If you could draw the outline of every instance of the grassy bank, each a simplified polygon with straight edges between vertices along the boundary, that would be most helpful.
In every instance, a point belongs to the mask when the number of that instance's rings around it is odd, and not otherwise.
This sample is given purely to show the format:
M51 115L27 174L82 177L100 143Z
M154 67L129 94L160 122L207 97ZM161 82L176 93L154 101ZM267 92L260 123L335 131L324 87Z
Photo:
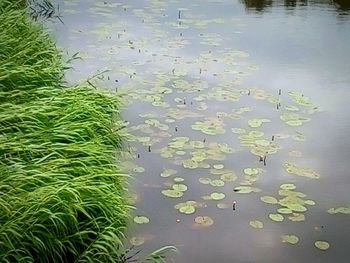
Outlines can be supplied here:
M61 87L61 79L64 73L61 57L54 44L41 27L33 23L21 9L16 8L7 0L0 0L0 184L0 259L4 262L116 262L128 214L123 194L124 177L115 163L115 149L121 148L121 139L118 133L118 127L113 120L118 119L118 102L115 97L85 86L67 88Z

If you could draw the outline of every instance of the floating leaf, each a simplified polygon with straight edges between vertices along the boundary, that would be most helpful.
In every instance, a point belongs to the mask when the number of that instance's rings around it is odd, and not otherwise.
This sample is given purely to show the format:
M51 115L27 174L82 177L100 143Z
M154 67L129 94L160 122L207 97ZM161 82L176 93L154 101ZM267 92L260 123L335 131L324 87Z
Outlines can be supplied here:
M305 220L305 216L303 214L293 213L293 216L289 216L288 219L294 222L300 222Z
M259 170L256 168L246 168L242 171L247 175L255 175L259 173Z
M269 204L277 204L278 202L279 201L275 198L271 196L264 196L260 197L261 200L262 201Z
M199 182L203 184L210 184L211 180L210 178L205 177L201 177L200 179L199 177Z
M341 213L342 214L350 214L350 207L340 207L336 208L331 208L328 210L327 211L328 213L333 214Z
M235 174L232 172L228 173L226 173L221 175L220 178L222 180L228 182L235 181L237 178L236 174Z
M180 177L175 177L174 180L176 182L183 182L184 180L184 178Z
M216 164L212 166L214 167L214 168L219 170L224 168L224 165L222 164Z
M175 184L171 187L176 191L184 192L187 191L187 186L184 184L176 183L178 184Z
M253 192L258 192L262 191L260 189L249 186L237 186L239 187L235 187L233 191L239 193L245 194Z
M214 186L218 186L219 187L224 186L225 182L224 184L224 181L217 179L215 180L211 180L210 185Z
M190 204L185 204L187 205L184 205L179 208L179 212L187 214L191 214L195 212L195 210L196 210L194 206Z
M321 250L325 250L329 249L330 245L328 242L324 241L316 241L315 244L316 247Z
M270 219L277 222L281 222L285 219L284 218L282 215L278 214L274 214L270 213L269 216Z
M225 194L224 193L212 192L210 196L212 200L221 200L225 198Z
M290 183L285 183L287 184L282 184L280 187L281 189L286 190L292 190L296 189L296 186L294 184Z
M249 224L253 227L259 229L263 228L263 223L261 221L257 220L251 220Z
M255 128L259 127L265 122L270 122L270 120L266 119L252 118L254 119L250 119L248 122L248 125L253 128Z
M160 176L163 177L168 177L177 173L177 171L173 169L165 169L161 172Z
M311 178L315 179L319 179L320 177L320 175L315 171L309 168L305 168L297 166L297 165L292 163L286 162L284 165L285 168L287 172L293 174L297 175Z
M297 236L293 235L282 235L281 238L283 243L288 243L293 244L293 245L298 243L299 242L299 238Z
M278 213L283 214L292 214L293 212L291 209L287 208L279 208L277 211Z
M141 236L134 236L136 237L132 237L129 241L131 245L135 246L139 246L141 245L145 242L145 238Z
M310 205L315 205L316 204L315 201L311 200L307 200L306 199L305 204ZM349 212L350 214L350 210L349 208Z
M178 198L183 196L183 192L174 190L175 189L169 189L165 190L162 190L161 193L166 196L174 198Z
M135 223L140 224L145 224L149 223L149 218L148 218L145 216L135 216L133 220L134 220Z
M195 221L198 225L206 227L213 225L214 221L208 216L197 216L195 219Z

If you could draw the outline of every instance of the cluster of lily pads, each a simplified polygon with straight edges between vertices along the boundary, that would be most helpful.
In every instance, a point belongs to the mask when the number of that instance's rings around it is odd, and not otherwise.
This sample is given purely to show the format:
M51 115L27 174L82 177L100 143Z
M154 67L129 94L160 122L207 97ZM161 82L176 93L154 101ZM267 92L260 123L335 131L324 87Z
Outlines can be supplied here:
M215 204L217 208L224 209L231 207L231 200L236 193L245 196L252 193L256 195L262 191L258 181L263 172L261 159L269 155L282 151L284 146L281 140L291 138L297 143L305 141L306 137L301 130L304 124L311 120L310 115L319 110L309 97L298 91L291 91L281 95L281 91L272 93L256 87L243 88L241 84L243 77L258 69L257 65L247 65L243 62L250 54L231 48L220 48L221 43L228 40L218 33L202 32L207 26L224 24L237 25L241 24L240 20L217 18L208 18L194 15L189 8L178 8L178 16L171 21L164 22L164 13L169 4L165 1L149 1L149 6L135 8L128 4L95 3L88 13L93 16L100 15L108 21L116 17L111 10L124 10L128 15L138 18L137 30L132 30L129 20L122 16L118 19L118 23L100 23L87 33L82 30L75 32L77 40L91 32L99 42L90 43L89 48L95 51L108 54L108 56L95 57L87 52L83 55L86 61L101 59L103 63L108 63L111 70L103 76L103 80L109 83L122 95L134 111L140 110L138 117L129 122L127 137L135 160L133 164L125 162L125 167L139 179L138 174L145 174L150 170L151 164L142 165L143 157L140 153L142 149L161 156L164 169L158 172L157 183L165 185L159 192L160 198L168 198L173 202L182 201L174 205L180 216L193 216L195 226L210 226L214 224L212 217L201 215L194 217L198 210L205 211L207 200L209 205ZM262 196L261 200L266 203L277 206L276 213L269 214L269 218L276 222L281 222L286 218L295 222L304 221L307 207L316 203L311 200L305 199L306 195L295 190L295 185L287 183L281 185L277 196ZM234 158L231 154L236 153L239 146L253 154L257 161L236 173L224 160ZM201 202L193 200L186 201L192 186L185 183L190 173L196 174L199 184L212 189L203 196ZM313 169L302 167L295 161L287 161L283 166L291 176L299 176L318 179L320 175ZM288 134L277 133L267 136L267 131L277 119ZM257 110L260 104L270 107L273 114L277 114L277 118L268 117ZM298 243L299 238L291 233L281 236L282 241L293 244ZM349 214L349 208L345 207L328 209L329 214ZM138 235L129 240L134 245L140 245L148 238ZM215 139L231 130L232 141L223 142ZM134 222L141 225L150 222L147 217L138 215L134 218ZM185 56L178 55L190 46L199 51ZM330 245L325 241L316 241L315 246L321 249L327 249ZM289 157L301 157L302 153L297 148L289 151ZM263 223L258 220L251 220L250 225L256 228L263 228ZM168 168L176 165L182 170L181 176L177 175L177 170ZM192 138L183 132L190 128L194 130ZM105 50L100 43L108 43L109 49ZM186 34L190 28L199 34ZM251 105L243 105L247 99L253 101ZM241 143L237 146L232 143L236 138ZM229 184L230 192L224 191ZM146 35L140 35L141 28ZM126 66L125 57L129 58ZM177 35L168 32L175 31Z

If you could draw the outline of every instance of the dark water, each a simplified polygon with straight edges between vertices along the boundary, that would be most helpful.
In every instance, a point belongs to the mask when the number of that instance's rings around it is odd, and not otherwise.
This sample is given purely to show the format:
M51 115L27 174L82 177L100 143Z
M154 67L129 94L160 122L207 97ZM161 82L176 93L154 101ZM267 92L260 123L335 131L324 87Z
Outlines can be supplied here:
M145 172L135 174L130 186L138 196L134 215L146 215L150 220L149 224L135 226L131 224L128 236L142 235L147 241L140 247L144 253L167 244L175 244L180 252L173 256L175 262L183 263L196 262L245 263L298 262L349 263L350 226L349 215L332 215L326 212L331 207L350 206L350 180L349 175L350 127L348 105L350 86L350 2L321 0L307 1L238 0L178 1L75 1L60 1L64 24L56 23L53 29L59 40L60 46L72 53L82 51L83 60L73 62L74 69L66 76L69 82L75 82L95 74L99 70L109 69L98 82L112 91L133 96L123 95L130 103L123 112L124 118L130 122L130 128L146 120L138 115L151 112L158 114L157 118L164 124L167 117L167 108L155 107L145 100L145 95L135 100L135 95L142 89L148 90L160 86L170 87L174 93L163 96L162 100L170 104L171 108L177 108L174 98L187 99L186 109L204 115L200 118L187 118L168 124L171 138L162 138L153 133L150 137L161 140L152 145L152 151L148 153L148 147L136 142L129 143L136 150L133 163L144 168ZM176 136L187 136L194 140L226 143L239 151L225 156L225 160L219 161L209 160L210 165L221 163L236 173L239 178L234 182L227 182L221 189L198 183L199 177L212 176L206 168L188 169L175 164L173 159L161 158L157 152ZM201 111L196 108L199 104L195 99L199 94L206 94L219 85L236 90L252 90L256 87L283 100L282 105L289 104L288 91L300 90L323 110L309 116L312 120L299 127L290 127L279 121L280 112L273 104L253 99L245 93L237 102L206 100L207 110ZM300 142L288 138L276 140L281 148L276 154L268 155L266 167L245 147L241 146L236 134L231 133L231 128L247 128L247 120L254 117L268 118L272 121L259 128L268 136L280 133L291 135L298 131L306 135L306 141ZM258 199L264 195L276 196L281 183L293 182L298 190L317 203L305 212L306 220L302 222L292 222L286 219L279 223L270 220L267 214L276 212L276 206L265 204ZM226 134L211 136L191 129L190 125L195 121L246 106L253 109L238 120L225 119ZM188 187L182 199L174 199L163 196L160 192L173 182L172 177L164 178L159 176L163 168L176 169ZM259 167L265 170L254 186L263 190L259 193L237 194L232 191L243 178L242 170L247 167ZM313 168L321 175L319 180L287 174L283 168L284 161L293 161L301 166ZM174 80L201 81L207 87L198 93L181 93L172 86ZM223 201L231 205L232 200L237 200L237 209L218 209L214 200L205 201L201 197L214 191L223 192L226 196ZM181 214L172 206L187 199L207 204L194 214L188 215ZM196 215L209 215L215 223L207 228L192 227ZM284 234L293 234L299 236L299 243L295 245L282 243L280 237ZM230 59L223 55L229 48L245 52L250 57L240 56ZM321 251L314 247L315 240L326 240L332 245L328 251ZM258 219L264 223L264 229L255 229L249 226L249 220ZM304 157L292 157L287 154L292 148L301 151ZM131 133L139 136L150 136L140 129ZM212 53L212 59L207 61L200 58ZM177 72L186 68L186 74L173 76ZM179 24L178 15L184 20ZM158 81L169 77L169 81Z

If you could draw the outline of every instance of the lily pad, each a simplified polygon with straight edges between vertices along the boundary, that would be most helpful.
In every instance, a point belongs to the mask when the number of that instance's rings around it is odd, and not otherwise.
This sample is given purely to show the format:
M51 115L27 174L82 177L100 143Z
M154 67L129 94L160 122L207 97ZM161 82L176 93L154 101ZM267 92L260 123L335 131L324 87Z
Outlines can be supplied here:
M257 220L251 220L249 224L253 227L259 229L263 228L263 223L261 221Z
M298 243L299 242L299 238L297 236L293 235L282 235L281 238L283 243L288 243L293 244L293 245Z
M260 127L263 123L268 122L269 122L271 121L267 119L253 118L254 119L250 119L248 122L248 125L253 128L255 128Z
M213 225L214 222L212 218L208 216L198 216L195 218L195 222L199 225L205 227L207 227Z
M260 198L261 200L262 201L269 204L277 204L278 202L279 201L275 198L271 196L263 196Z
M199 182L203 184L210 184L211 180L210 178L205 177L201 177L200 179L199 177Z
M216 164L212 166L214 167L214 168L219 170L224 168L224 165L222 164Z
M330 248L330 244L326 241L316 241L315 244L316 247L321 250L326 250Z
M144 216L135 216L133 220L134 220L135 223L140 224L146 224L150 222L148 221L150 221L148 217Z
M177 171L173 169L165 169L161 172L160 176L163 177L168 177L177 173Z
M350 207L340 207L336 208L331 208L328 210L327 211L328 213L333 214L341 213L342 214L350 214Z
M184 180L184 178L180 177L175 177L174 180L176 182L183 182Z
M145 238L141 236L136 236L134 237L133 237L129 240L130 244L135 245L133 246L138 246L142 245L145 241Z
M282 215L278 214L276 214L270 213L269 216L270 219L277 222L281 222L285 219L284 218Z
M307 168L301 167L293 163L287 162L284 165L284 167L288 173L289 173L301 176L315 179L319 179L320 177L320 176L317 172L310 168Z
M256 168L246 168L242 171L247 175L255 175L259 173L259 170Z
M183 196L183 192L182 191L178 191L173 189L169 189L165 190L162 190L161 193L166 196L168 197L177 198L181 197Z
M305 216L302 214L297 213L293 213L293 216L289 216L288 219L294 222L298 222L305 221Z
M187 187L188 188L185 184L176 183L178 184L175 184L171 187L176 191L184 192L187 191Z
M225 182L219 179L214 179L216 180L211 180L210 185L219 187L224 186Z
M187 205L182 206L179 208L179 212L186 214L190 214L194 213L196 209L195 208L194 206L190 204L185 204Z
M281 189L286 190L292 190L296 189L296 186L294 184L290 183L285 183L287 184L282 184L280 187Z
M260 192L261 190L257 188L249 186L245 186L241 185L242 186L235 187L233 191L237 193L247 194L253 192Z
M292 214L293 212L291 209L287 208L279 208L277 211L278 213L283 214Z
M210 194L211 199L214 200L221 200L225 198L225 194L223 193L214 192Z

